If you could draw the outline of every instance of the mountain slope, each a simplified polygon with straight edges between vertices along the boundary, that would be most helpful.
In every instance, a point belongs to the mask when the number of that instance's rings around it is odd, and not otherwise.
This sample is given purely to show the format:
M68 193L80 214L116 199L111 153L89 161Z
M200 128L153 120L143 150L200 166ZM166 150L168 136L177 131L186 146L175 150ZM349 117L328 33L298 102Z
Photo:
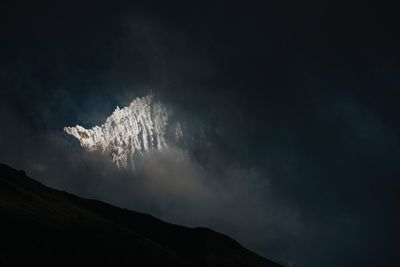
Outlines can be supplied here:
M255 266L276 267L280 265L264 259L242 247L239 243L228 237L205 228L190 228L166 223L151 216L115 207L99 201L85 199L60 191L49 188L27 177L25 173L0 164L0 215L1 219L0 266L162 266Z

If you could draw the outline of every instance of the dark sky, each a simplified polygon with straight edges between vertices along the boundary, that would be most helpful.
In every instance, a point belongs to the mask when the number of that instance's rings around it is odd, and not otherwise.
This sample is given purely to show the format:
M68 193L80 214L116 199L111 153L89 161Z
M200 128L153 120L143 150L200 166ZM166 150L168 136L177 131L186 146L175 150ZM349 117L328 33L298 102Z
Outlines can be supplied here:
M115 0L105 4L94 1L14 2L0 4L0 161L25 170L32 176L47 184L85 196L98 198L123 206L138 209L177 223L209 226L231 235L259 254L286 264L305 266L398 266L400 170L400 90L400 20L394 6L351 2L325 1L306 2L302 1L246 1L241 3L194 1L150 1L146 4ZM62 133L63 126L79 124L89 127L102 122L115 108L129 103L133 97L145 95L152 91L186 121L187 131L195 137L199 128L206 129L207 141L190 146L191 159L179 164L171 160L176 154L150 156L147 170L157 169L159 163L171 165L170 176L159 189L152 184L161 182L152 171L143 174L151 177L152 185L116 173L97 159L88 159L76 143ZM181 190L182 178L190 181L189 191ZM141 193L126 189L127 185L137 188L147 188ZM170 183L174 185L167 194L162 189Z

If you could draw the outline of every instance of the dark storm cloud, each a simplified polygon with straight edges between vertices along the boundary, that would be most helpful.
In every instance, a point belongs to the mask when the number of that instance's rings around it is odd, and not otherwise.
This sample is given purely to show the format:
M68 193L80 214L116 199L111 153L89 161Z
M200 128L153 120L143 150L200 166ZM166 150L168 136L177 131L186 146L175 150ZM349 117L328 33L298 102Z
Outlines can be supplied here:
M129 5L118 1L110 6L89 3L76 5L60 2L56 6L29 4L3 9L0 75L0 161L25 170L32 176L47 184L88 197L96 198L159 216L173 222L209 226L233 236L264 256L305 266L396 266L395 251L398 220L396 213L399 190L399 84L398 24L391 11L383 8L348 4L345 8L329 2L283 5L234 6L161 3L147 6ZM137 175L118 172L101 157L84 153L76 143L61 132L62 127L78 123L88 127L101 123L117 105L124 106L134 97L146 94L151 90L174 109L177 115L186 121L186 132L202 141L190 143L190 153L176 148L165 154L149 153Z

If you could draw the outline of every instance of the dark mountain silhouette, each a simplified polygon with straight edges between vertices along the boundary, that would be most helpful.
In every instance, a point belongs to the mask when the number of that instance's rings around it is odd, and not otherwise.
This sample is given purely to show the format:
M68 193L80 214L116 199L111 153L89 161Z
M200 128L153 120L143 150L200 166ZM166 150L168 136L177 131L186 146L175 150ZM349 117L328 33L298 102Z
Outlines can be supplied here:
M167 223L148 215L120 208L95 200L84 199L65 192L52 189L41 184L26 176L25 171L18 171L0 163L0 266L158 266L214 266L251 267L255 266L276 267L282 266L265 259L246 249L234 240L226 236L205 228L190 228Z

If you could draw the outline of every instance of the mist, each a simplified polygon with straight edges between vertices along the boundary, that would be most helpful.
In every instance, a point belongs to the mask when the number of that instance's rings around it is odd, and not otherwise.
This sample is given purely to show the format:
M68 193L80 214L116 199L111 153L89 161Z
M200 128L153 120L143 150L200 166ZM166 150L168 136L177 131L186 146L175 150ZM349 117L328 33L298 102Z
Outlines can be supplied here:
M50 9L31 3L4 11L3 19L0 74L0 162L26 171L29 176L55 188L149 214L170 222L192 226L205 226L231 236L260 255L288 265L309 267L326 266L397 266L399 179L400 142L398 52L399 45L397 15L380 12L377 6L363 7L349 3L344 7L331 3L310 4L300 3L233 6L229 12L225 5L188 3L128 4L117 1L112 5L85 3L78 7L62 1ZM96 153L88 153L71 137L62 132L63 127L79 124L87 128L103 123L117 106L124 107L134 98L153 93L173 109L185 133L185 146L171 146L165 152L151 151L142 157L135 172L120 170L108 159Z

